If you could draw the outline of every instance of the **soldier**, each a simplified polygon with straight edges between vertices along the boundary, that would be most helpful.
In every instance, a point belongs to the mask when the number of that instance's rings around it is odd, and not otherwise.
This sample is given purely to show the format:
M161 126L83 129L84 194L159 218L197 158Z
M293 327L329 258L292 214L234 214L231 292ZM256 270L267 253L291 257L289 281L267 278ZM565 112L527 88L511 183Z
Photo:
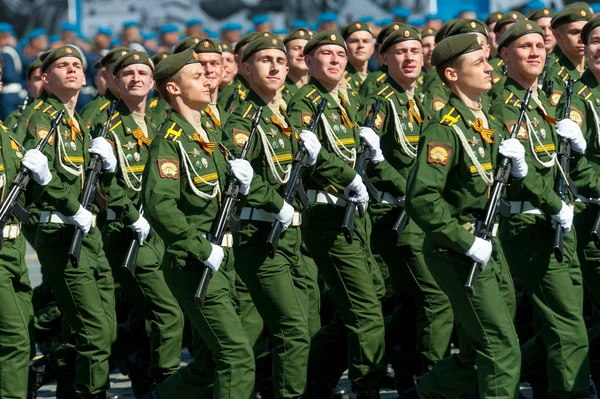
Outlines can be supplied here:
M121 99L117 106L107 138L111 141L118 160L117 169L101 184L110 207L107 213L107 221L103 231L106 255L115 277L125 291L128 300L149 325L150 357L150 375L155 382L161 382L179 368L183 323L183 318L180 308L165 282L163 272L159 270L164 252L164 244L156 234L148 237L150 226L145 218L137 211L141 200L140 194L143 184L142 175L148 156L148 149L155 136L156 126L144 115L147 96L153 86L154 65L146 53L133 51L119 57L112 68ZM134 272L123 267L123 261L132 238L137 238L141 245L138 251ZM92 136L97 136L106 122L101 113L93 123ZM127 350L131 353L138 343L129 341Z
M368 66L368 62L374 52L373 35L368 25L362 22L354 21L342 27L341 34L347 44L348 52L348 65L344 75L345 81L349 89L358 92L363 83L369 75Z
M487 62L486 52L473 34L461 34L443 39L434 50L432 63L453 94L437 118L432 119L421 133L415 164L408 179L406 204L409 215L425 233L423 249L426 264L437 282L449 298L457 325L459 353L445 358L434 365L430 371L419 378L417 389L422 396L431 398L458 397L478 382L480 397L516 398L519 390L519 369L520 355L517 337L513 322L515 304L513 285L499 243L496 239L489 241L474 236L477 218L484 211L493 177L492 173L499 149L513 161L513 181L522 179L527 173L523 147L515 140L508 140L500 146L502 138L495 134L501 128L482 106L481 95L491 88L491 67ZM465 295L464 285L473 260L484 267L479 277L475 297Z
M235 60L235 56L233 52L233 48L231 44L227 42L221 42L220 44L222 51L222 57L223 71L221 83L218 89L222 90L226 87L232 84L237 74L237 65Z
M537 80L542 71L546 55L542 30L533 21L519 21L509 28L501 39L499 49L507 66L506 87L493 103L491 111L511 134L519 116L519 108L528 87L534 91L523 123L516 136L524 146L530 171L526 179L511 182L506 195L510 203L511 217L502 221L499 234L510 270L519 280L532 303L541 325L536 335L522 346L522 369L524 373L538 372L548 377L548 391L550 395L574 397L577 392L586 388L589 381L588 344L582 309L583 295L581 273L576 253L575 233L570 233L573 214L569 199L562 201L554 189L560 172L556 160L559 134L569 140L571 147L570 177L574 180L582 195L596 198L600 196L600 182L595 177L583 154L587 145L577 124L569 120L555 121L553 108L537 86ZM565 229L562 264L553 255L554 229L552 221Z
M89 103L84 107L81 113L81 116L84 120L87 127L89 128L98 115L105 111L112 101L119 101L119 94L112 71L113 65L118 58L131 50L125 47L117 47L108 52L100 61L101 66L105 68L103 72L107 85L107 89L104 95L98 95Z
M305 243L331 291L347 333L349 368L349 377L354 391L358 398L379 398L377 385L383 374L384 333L382 311L377 294L382 295L383 286L375 284L374 279L381 281L381 274L374 263L368 242L369 218L356 217L354 234L358 237L348 244L340 230L348 200L363 206L369 198L362 178L351 168L357 156L359 133L349 102L339 100L337 91L347 63L346 44L337 31L324 31L312 37L304 48L306 63L310 70L311 80L296 93L289 104L289 114L292 125L300 129L305 129L317 115L317 106L322 98L328 99L328 105L315 132L322 146L308 187L309 207L308 216L313 222L306 228ZM368 129L360 132L370 136L376 146L372 130ZM324 354L316 352L314 361ZM319 348L318 343L313 342L314 347ZM382 158L379 149L378 160Z
M420 88L423 84L425 73L433 69L433 67L431 64L431 58L433 50L436 44L435 41L435 36L438 31L432 28L426 28L421 31L421 37L423 57L423 66L420 77L417 82Z
M580 34L583 27L592 17L588 5L582 5L572 4L560 10L551 20L551 27L556 38L556 43L561 52L557 62L549 68L545 78L552 83L552 93L550 97L550 105L556 106L562 94L565 90L568 79L578 80L585 69L584 45L581 40Z
M192 49L168 57L159 64L155 73L157 88L173 109L152 145L143 178L144 184L142 194L150 222L165 243L166 250L163 265L165 279L202 339L201 346L194 351L194 361L160 384L151 397L169 398L196 397L212 391L215 398L248 399L253 394L255 365L252 348L233 303L233 287L234 281L232 240L229 234L222 246L211 243L211 227L219 211L220 193L224 192L228 177L225 155L218 149L215 135L209 136L201 124L201 111L210 101L210 89L197 55ZM251 183L253 176L252 168L247 161L237 160L230 163L233 172L240 182L240 194L263 201L275 201L271 208L279 211L283 202L279 196L264 186ZM194 296L203 267L209 267L213 273L202 310L198 310L194 302Z
M17 51L12 45L13 40L12 33L12 25L3 22L0 26L0 62L1 66L0 76L2 83L2 91L0 95L0 120L4 119L22 103L24 96L21 98L21 92L23 88L23 70L21 57Z
M291 32L283 41L285 45L287 54L287 63L289 70L285 80L283 94L286 102L290 100L293 95L304 85L308 82L309 77L308 68L306 65L303 51L305 45L313 35L312 31L302 28L298 28Z
M503 14L502 12L493 12L483 21L487 27L488 31L488 42L490 46L490 59L497 57L497 50L498 42L501 36L497 36L494 30L496 23L502 18ZM496 75L500 75L501 69L494 69Z
M29 102L25 108L23 103L18 109L13 111L5 120L5 125L8 127L14 132L21 118L29 108L30 111L38 102L34 101L42 96L43 90L43 83L41 77L41 61L38 57L29 67L26 74L27 82L28 95ZM16 135L18 141L22 143L24 139L24 135Z
M382 202L369 208L373 226L370 242L377 260L386 264L392 279L396 306L391 318L399 318L402 304L408 303L416 307L416 324L417 334L416 345L405 349L406 341L411 342L411 338L401 341L402 349L417 367L405 370L397 364L394 370L398 381L401 375L408 376L411 383L414 372L421 374L427 372L433 364L445 357L448 350L453 326L453 317L448 299L431 275L423 257L423 231L411 220L401 236L398 245L391 245L391 230L402 209L397 204L396 198L405 196L407 178L414 163L419 136L423 126L424 113L415 97L416 83L424 56L418 32L408 25L399 24L399 29L394 31L384 42L380 49L384 62L388 67L388 77L380 91L367 99L361 107L358 118L365 121L375 101L380 100L382 105L373 128L381 138L384 158L401 174L397 178L401 183L398 193L381 192ZM394 187L387 185L388 191L393 191ZM405 320L394 320L401 325ZM412 329L408 329L410 335L415 333ZM373 178L374 185L379 182Z
M553 52L556 45L556 39L551 27L551 21L555 14L553 10L549 8L541 8L532 13L529 17L529 19L537 23L543 31L545 47L547 55L543 72L538 80L538 84L542 86L546 78L548 71L558 60L558 56Z
M109 173L115 172L116 160L107 141L97 137L90 146L89 133L82 120L74 111L78 94L85 80L80 53L74 47L64 46L50 52L42 63L42 78L46 87L51 94L43 107L33 115L27 129L26 147L33 147L39 139L47 135L50 128L50 119L60 110L67 110L58 130L43 151L49 160L52 181L42 192L39 202L42 210L36 234L35 245L43 270L59 302L61 309L76 337L77 360L76 389L81 398L104 398L110 383L108 359L115 336L116 326L113 280L110 267L103 252L101 234L93 225L94 215L79 203L86 163L89 159L88 151L99 155L102 162L102 168ZM72 265L67 256L75 228L81 229L85 236L77 269Z

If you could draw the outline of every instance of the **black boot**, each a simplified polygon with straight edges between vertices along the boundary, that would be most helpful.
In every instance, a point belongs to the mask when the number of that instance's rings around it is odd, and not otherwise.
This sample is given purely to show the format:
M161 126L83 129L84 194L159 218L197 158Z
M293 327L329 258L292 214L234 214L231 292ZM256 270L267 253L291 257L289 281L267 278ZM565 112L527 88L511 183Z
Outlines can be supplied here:
M46 384L55 380L57 376L56 369L53 364L50 355L47 355L35 361L29 368L28 385L28 392L27 399L37 399L37 391Z
M332 394L332 398L335 399L350 399L349 390L345 388L341 387L337 387L333 390Z
M370 390L355 392L356 398L357 399L380 399L379 389L368 389Z

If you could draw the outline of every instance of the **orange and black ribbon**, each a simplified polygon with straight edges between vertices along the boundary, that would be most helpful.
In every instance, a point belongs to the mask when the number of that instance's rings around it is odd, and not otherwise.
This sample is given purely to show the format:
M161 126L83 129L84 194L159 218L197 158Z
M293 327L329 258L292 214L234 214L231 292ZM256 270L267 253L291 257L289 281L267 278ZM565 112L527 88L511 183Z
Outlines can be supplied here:
M287 138L291 138L292 128L290 127L285 127L278 117L276 116L278 115L273 114L270 119L271 119L272 123L276 125L279 129Z
M152 139L145 137L143 131L139 128L136 129L131 132L133 136L137 141L138 146L141 148L144 143L148 146L152 143Z
M493 143L494 130L492 129L488 129L484 128L482 119L480 118L476 118L472 125L473 129L480 134L483 140L489 144Z
M348 116L344 108L340 106L339 108L342 120L343 120L344 124L348 126L349 128L353 128L357 125L353 123Z
M71 140L72 142L75 141L76 137L76 135L78 135L83 138L81 131L78 129L75 123L72 118L68 118L66 121L68 127L69 127L71 135Z
M208 115L212 122L217 128L221 128L221 123L214 113L212 109L207 105L204 110L204 112Z
M423 123L423 119L421 118L419 114L415 109L415 103L412 99L408 101L409 113L419 125Z
M209 155L213 155L214 148L216 148L216 143L212 142L207 142L203 140L199 133L195 133L192 135L192 139L196 142L200 144L204 151L206 151Z

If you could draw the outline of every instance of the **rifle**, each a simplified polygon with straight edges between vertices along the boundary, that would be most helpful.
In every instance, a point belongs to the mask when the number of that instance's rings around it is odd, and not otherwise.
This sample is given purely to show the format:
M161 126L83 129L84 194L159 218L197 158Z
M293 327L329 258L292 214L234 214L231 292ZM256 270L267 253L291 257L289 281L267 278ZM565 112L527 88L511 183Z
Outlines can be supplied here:
M408 215L406 211L405 204L405 197L401 197L399 200L399 205L402 209L397 219L392 227L392 241L393 245L398 245L399 240L400 236L404 229L408 221Z
M101 173L102 163L99 155L95 154L91 154L90 160L87 169L85 184L80 202L83 207L87 210L91 210L93 204L95 199L95 195L96 187L99 176ZM78 267L82 243L84 236L82 229L76 226L68 254L70 260L74 268ZM105 138L110 128L113 115L114 114L117 102L113 101L107 110L107 114L108 118L106 123L103 127L99 137Z
M302 184L302 175L307 163L308 154L304 145L300 143L294 160L295 162L290 175L290 178L285 188L284 199L288 204L292 205L296 196L305 208L308 206L308 200ZM268 257L273 259L275 255L282 230L282 223L276 219L272 225L271 230L267 238L266 244ZM314 132L316 129L327 104L327 99L323 98L320 102L318 106L316 117L312 120L308 130Z
M225 109L228 114L232 113L234 109L234 107L233 107L240 95L239 89L237 88L236 88L233 93L226 105Z
M131 277L135 276L136 265L137 261L137 257L140 245L137 238L137 234L134 231L134 236L130 242L126 254L122 267L127 269L131 273ZM143 206L141 203L138 208L138 212L141 218L144 214ZM153 235L153 230L150 230L147 239L151 238Z
M543 91L544 89L544 85L547 72L548 69L550 56L547 56L546 58L544 67L542 73L538 79L538 87L540 87Z
M599 211L596 218L591 231L591 236L594 243L597 249L600 249L600 211ZM589 199L583 202L589 203L592 203L596 205L600 205L600 200L596 199Z
M376 198L377 196L377 191L368 178L366 174L367 167L371 158L371 150L365 140L362 140L359 148L359 155L357 159L355 169L358 175L360 175L364 184L366 185L370 195ZM343 222L341 229L348 244L352 243L353 239L355 216L357 205L350 201L348 201ZM370 117L365 123L366 127L372 128L374 124L381 105L381 100L378 99L375 103L373 108L373 112ZM359 216L364 217L365 213L365 209L363 205L358 206Z
M545 82L544 82L542 91L543 90L547 98L550 99L552 95L553 91L553 81L549 80Z
M225 231L239 193L239 188L240 184L238 180L232 173L229 185L224 195L225 199L223 205L214 225L211 233L212 237L210 243L216 245L221 245L225 235ZM202 309L210 280L211 276L211 271L209 267L204 265L200 279L194 298L195 304L198 309ZM243 148L239 159L246 159L250 147L259 125L262 114L262 106L257 111L252 123L252 128L249 136Z
M19 171L12 183L5 199L0 206L0 248L4 246L3 231L9 218L13 213L23 223L27 222L30 214L18 200L21 194L26 188L31 178L32 172L23 166L21 166ZM42 151L57 128L64 115L65 110L61 110L51 121L51 127L47 135L38 142L35 148L37 150Z
M485 207L483 220L479 220L480 226L476 236L487 241L492 236L495 220L498 214L504 188L507 184L512 168L512 162L509 158L501 157L495 179L491 189L489 199ZM475 288L478 278L483 266L477 262L473 262L468 276L465 285L466 292L469 297L473 297L475 293ZM510 138L516 138L528 107L532 92L531 88L528 89L522 102L521 101L520 113L517 122L514 126Z
M26 96L22 104L19 109L19 116L17 119L17 120L10 130L13 130L14 131L18 125L23 113L27 106L29 101L29 96Z
M559 148L558 154L561 172L560 171L556 190L559 197L564 202L566 198L568 186L569 166L569 162L571 155L571 149L569 140L563 137L560 137ZM563 259L564 229L559 223L556 223L556 228L553 247L553 250L556 260L561 263ZM573 81L570 77L567 82L566 99L566 104L563 116L563 119L569 118L570 114L570 108L573 91Z

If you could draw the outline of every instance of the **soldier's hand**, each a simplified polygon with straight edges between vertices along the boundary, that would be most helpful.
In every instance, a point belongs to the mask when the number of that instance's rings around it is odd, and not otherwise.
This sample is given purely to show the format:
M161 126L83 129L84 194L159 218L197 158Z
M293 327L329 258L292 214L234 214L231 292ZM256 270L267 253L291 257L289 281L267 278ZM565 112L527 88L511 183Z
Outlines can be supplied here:
M586 152L587 144L580 128L578 124L573 121L569 119L564 119L556 122L557 134L569 140L571 144L571 148L576 152L581 153Z
M240 194L245 195L249 194L250 185L254 174L251 164L246 160L240 159L236 159L228 162L234 175L238 180L240 182L240 186L239 190Z
M91 228L93 223L93 217L92 213L80 205L79 209L75 215L71 216L72 221L81 229L84 235L87 235Z
M348 186L344 189L344 193L348 200L355 203L360 204L366 205L369 198L367 189L362 180L361 176L357 174Z
M556 214L550 217L557 222L565 229L565 233L570 232L574 215L573 209L562 200L562 206L560 211Z
M112 147L109 142L105 139L101 137L98 137L94 139L93 138L91 146L89 150L90 153L99 155L102 161L102 169L110 173L114 172L116 170L117 162L116 158L113 152Z
M35 182L42 186L46 186L52 180L52 176L48 166L48 161L46 157L38 149L32 149L27 151L22 161L22 165L28 169L32 172L32 177Z
M471 247L466 253L467 257L468 256L476 262L480 263L484 267L486 266L491 256L492 252L492 244L490 241L486 240L476 237L475 241Z
M384 157L380 145L380 138L373 129L366 127L359 127L360 137L365 141L371 150L371 162L376 164L384 160Z
M282 231L285 231L289 226L292 222L294 214L294 209L291 205L284 201L284 204L282 208L279 212L279 213L274 214L275 219L281 222L282 224Z
M308 165L313 165L317 162L318 155L322 147L320 142L316 135L312 132L308 130L302 130L301 135L300 133L300 138L304 145L308 154Z
M149 224L146 219L141 215L138 220L129 226L137 235L137 239L140 245L142 245L148 236L151 228Z
M204 264L211 269L213 273L217 272L219 269L221 264L224 257L224 251L222 247L211 243L212 250L210 255L208 259L204 261Z
M508 158L512 159L512 164L511 175L516 178L522 178L526 176L528 172L528 166L525 160L525 149L518 139L509 139L503 141L499 147L499 153Z

